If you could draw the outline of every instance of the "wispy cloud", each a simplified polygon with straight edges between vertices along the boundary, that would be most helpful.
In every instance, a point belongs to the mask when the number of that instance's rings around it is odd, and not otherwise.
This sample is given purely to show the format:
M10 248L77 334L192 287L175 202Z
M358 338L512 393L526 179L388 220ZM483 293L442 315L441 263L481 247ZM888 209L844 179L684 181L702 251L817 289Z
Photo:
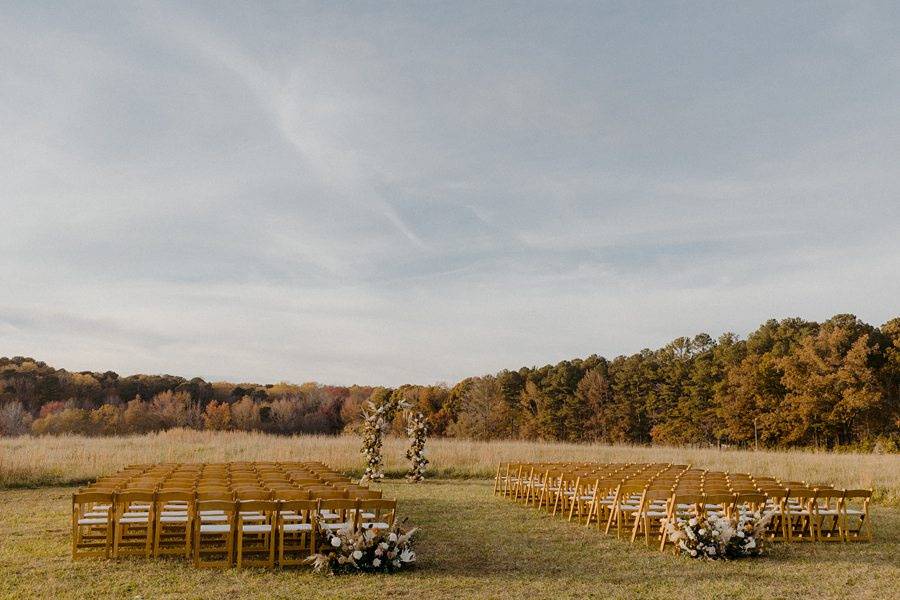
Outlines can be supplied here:
M716 14L697 7L572 5L564 14L549 6L526 11L481 3L456 3L454 7L356 4L282 7L169 2L73 7L12 2L0 7L0 224L0 354L30 354L69 368L162 371L219 378L383 383L426 382L588 354L630 352L699 330L747 332L768 317L798 315L819 319L847 310L877 324L895 315L900 286L900 203L900 129L898 11L882 4L805 11L775 3Z

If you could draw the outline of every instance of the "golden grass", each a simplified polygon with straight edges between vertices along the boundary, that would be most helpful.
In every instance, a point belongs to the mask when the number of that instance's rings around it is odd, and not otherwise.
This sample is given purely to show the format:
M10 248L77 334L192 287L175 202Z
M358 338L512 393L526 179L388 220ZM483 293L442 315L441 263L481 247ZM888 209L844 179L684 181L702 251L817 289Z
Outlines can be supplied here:
M456 480L413 485L394 481L382 485L385 495L398 498L401 513L422 529L417 537L418 569L394 575L324 577L311 574L308 568L265 570L254 569L198 570L181 560L71 561L69 516L72 488L46 488L39 490L7 490L0 493L0 599L51 598L172 598L191 599L214 598L426 598L433 600L445 598L603 598L607 599L692 598L786 598L883 599L895 597L900 581L900 509L877 506L874 512L875 542L855 544L777 544L766 558L719 563L692 561L600 534L595 530L492 496L490 481Z
M23 487L84 482L115 471L131 463L253 460L320 460L339 470L359 475L364 467L358 437L303 436L283 437L259 433L171 430L161 433L130 437L92 438L77 436L0 438L0 487ZM498 461L561 461L565 460L693 463L706 468L771 475L791 480L803 480L845 487L876 488L878 502L900 503L900 455L886 455L793 451L751 451L657 447L592 445L506 441L483 442L451 439L431 439L427 445L431 477L478 478L493 477ZM388 476L401 476L407 466L404 457L407 441L401 438L388 438L384 446Z

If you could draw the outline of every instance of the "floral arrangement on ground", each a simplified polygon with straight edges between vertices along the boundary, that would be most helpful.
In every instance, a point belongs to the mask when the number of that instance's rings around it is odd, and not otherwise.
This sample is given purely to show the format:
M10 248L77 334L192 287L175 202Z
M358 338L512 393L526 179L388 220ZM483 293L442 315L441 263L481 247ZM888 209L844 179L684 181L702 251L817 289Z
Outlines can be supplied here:
M417 530L416 528L405 530L398 525L390 530L375 531L371 529L359 530L347 528L334 531L321 528L319 548L321 552L310 557L308 561L316 572L328 574L336 574L357 572L372 573L390 573L411 568L416 561L416 554L413 548L412 537Z
M738 515L731 517L722 516L712 513L687 519L678 517L673 520L664 520L664 533L675 546L678 553L689 558L711 560L730 559L759 556L764 552L766 528L774 515L774 511L767 512L742 510Z

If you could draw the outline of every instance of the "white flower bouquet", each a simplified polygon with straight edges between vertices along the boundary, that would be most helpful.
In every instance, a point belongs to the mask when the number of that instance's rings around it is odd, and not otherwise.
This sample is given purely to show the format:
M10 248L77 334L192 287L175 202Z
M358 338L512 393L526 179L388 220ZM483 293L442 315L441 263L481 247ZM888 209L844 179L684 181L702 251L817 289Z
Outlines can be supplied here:
M664 533L675 546L680 555L695 559L714 560L759 556L763 552L765 530L774 513L751 512L742 510L738 515L730 518L713 514L692 517L687 519L678 517L673 520L664 520Z
M306 561L313 566L314 571L321 573L334 574L354 572L379 573L391 573L412 567L416 561L416 555L413 548L412 537L417 530L416 528L405 531L399 526L395 526L392 531L354 530L349 528L336 531L331 531L324 528L320 530L321 542L319 547L323 552L309 557Z
M728 558L740 558L760 555L763 551L766 529L774 515L774 511L765 512L741 510L738 516L733 519L734 534L728 539L725 549Z

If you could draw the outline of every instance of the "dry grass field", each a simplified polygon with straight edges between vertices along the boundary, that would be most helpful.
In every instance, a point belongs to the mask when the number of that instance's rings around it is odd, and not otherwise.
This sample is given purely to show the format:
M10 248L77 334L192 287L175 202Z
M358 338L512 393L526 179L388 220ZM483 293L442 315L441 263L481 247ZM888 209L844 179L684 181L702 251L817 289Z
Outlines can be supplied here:
M153 435L126 438L30 437L0 439L0 582L0 598L384 598L388 597L589 598L891 598L900 584L900 508L893 506L900 497L900 458L895 456L798 452L747 452L700 449L445 440L429 440L431 474L442 478L419 486L391 480L381 485L387 496L399 498L401 514L422 530L418 540L419 568L393 576L316 576L307 569L198 571L178 560L70 561L69 499L77 484L136 462L278 459L318 459L349 473L359 473L362 464L357 437L277 437L258 434L172 431ZM606 537L592 530L492 496L490 480L499 460L685 461L713 468L774 474L785 478L827 481L842 486L874 486L880 498L874 509L876 540L870 544L797 544L773 546L767 558L720 563L690 561ZM386 445L388 472L398 476L404 469L405 439L388 439Z
M299 459L320 460L339 470L358 475L363 465L358 437L282 437L256 433L174 430L155 434L128 437L92 438L73 436L0 438L0 487L29 487L81 483L116 471L129 463ZM493 478L498 461L523 460L648 461L690 463L707 468L772 475L787 479L830 483L842 487L874 487L879 504L900 504L900 455L886 455L793 451L749 451L659 447L587 445L509 441L479 442L450 439L432 439L427 442L431 478ZM388 438L385 445L387 476L400 476L406 468L406 439Z
M179 560L70 561L69 553L69 518L71 486L0 491L3 509L0 515L0 599L73 598L361 598L602 598L613 599L666 598L835 598L876 599L895 598L900 581L900 510L878 506L874 513L876 541L870 544L794 544L773 546L769 557L724 563L695 562L604 536L595 531L492 496L490 483L482 480L444 480L415 485L392 481L382 486L386 495L399 498L401 513L423 529L416 545L420 560L417 570L389 576L317 576L304 569L265 571L256 569L199 571Z

